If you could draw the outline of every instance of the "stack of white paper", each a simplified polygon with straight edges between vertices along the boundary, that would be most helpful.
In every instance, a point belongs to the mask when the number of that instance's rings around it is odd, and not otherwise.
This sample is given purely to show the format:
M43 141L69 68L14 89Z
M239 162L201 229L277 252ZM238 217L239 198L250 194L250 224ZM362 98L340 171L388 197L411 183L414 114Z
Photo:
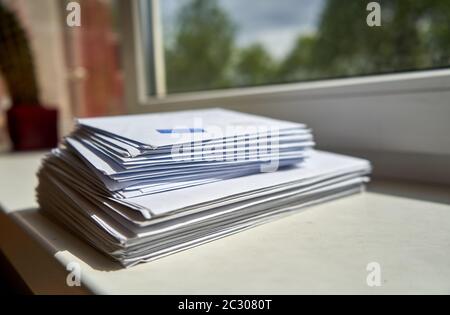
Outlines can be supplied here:
M310 130L304 125L218 109L104 118L79 119L77 128L61 145L46 157L39 173L38 200L42 210L56 218L101 251L127 266L157 258L231 234L268 221L304 207L360 191L370 170L370 164L364 160L312 150L313 142Z
M101 180L108 190L114 192L114 196L125 198L167 191L260 172L275 170L283 166L296 163L304 159L308 149L314 145L310 131L302 124L281 121L257 116L218 109L197 111L187 111L171 113L84 119L79 120L76 132L66 139L66 144L71 154L62 153L61 158L75 164L72 155L79 156L92 167L92 175Z

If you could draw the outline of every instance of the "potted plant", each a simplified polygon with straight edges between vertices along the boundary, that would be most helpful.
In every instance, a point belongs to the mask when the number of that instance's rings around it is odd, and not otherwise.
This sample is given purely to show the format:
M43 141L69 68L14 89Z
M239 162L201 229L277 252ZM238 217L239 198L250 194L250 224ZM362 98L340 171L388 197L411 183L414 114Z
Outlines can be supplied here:
M16 151L41 149L55 147L57 143L57 119L58 114L57 110L44 107L39 101L39 94L33 58L28 39L25 32L15 14L0 2L0 71L6 83L8 93L11 99L11 107L7 112L7 121L8 129L13 147Z

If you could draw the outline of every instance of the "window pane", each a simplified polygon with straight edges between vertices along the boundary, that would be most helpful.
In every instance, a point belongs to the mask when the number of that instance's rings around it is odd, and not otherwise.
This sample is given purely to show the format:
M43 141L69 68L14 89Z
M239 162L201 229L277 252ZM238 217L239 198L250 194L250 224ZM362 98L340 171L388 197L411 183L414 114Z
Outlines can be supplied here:
M367 4L371 1L308 0L161 0L160 4L162 17L167 89L169 93L248 86L383 73L443 67L450 65L450 0L400 0L378 1L381 8L381 26L369 27L367 23Z

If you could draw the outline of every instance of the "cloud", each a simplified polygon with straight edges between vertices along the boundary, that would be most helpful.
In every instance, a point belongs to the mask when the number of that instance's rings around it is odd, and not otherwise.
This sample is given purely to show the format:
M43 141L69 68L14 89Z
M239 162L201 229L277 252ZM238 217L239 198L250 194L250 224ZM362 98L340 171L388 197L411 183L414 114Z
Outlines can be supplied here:
M317 23L317 19L323 5L324 0L219 0L220 3L238 23L242 27L243 31L254 31L262 28L265 29L276 27L301 26L307 25L312 26Z
M239 46L246 46L256 42L261 43L275 58L280 59L284 57L291 49L300 34L310 33L315 31L325 0L218 0L222 6L230 15L238 26L237 42Z

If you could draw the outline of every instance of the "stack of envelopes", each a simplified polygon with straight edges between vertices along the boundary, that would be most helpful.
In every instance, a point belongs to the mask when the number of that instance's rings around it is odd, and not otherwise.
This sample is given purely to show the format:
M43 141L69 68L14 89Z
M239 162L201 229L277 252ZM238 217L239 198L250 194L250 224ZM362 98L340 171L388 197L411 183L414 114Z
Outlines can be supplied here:
M311 132L305 125L219 109L167 113L83 119L78 120L76 130L45 158L38 175L37 197L42 210L59 220L75 233L103 252L126 266L154 259L222 237L268 221L308 206L361 191L370 171L370 163L364 160L313 150L314 143Z

